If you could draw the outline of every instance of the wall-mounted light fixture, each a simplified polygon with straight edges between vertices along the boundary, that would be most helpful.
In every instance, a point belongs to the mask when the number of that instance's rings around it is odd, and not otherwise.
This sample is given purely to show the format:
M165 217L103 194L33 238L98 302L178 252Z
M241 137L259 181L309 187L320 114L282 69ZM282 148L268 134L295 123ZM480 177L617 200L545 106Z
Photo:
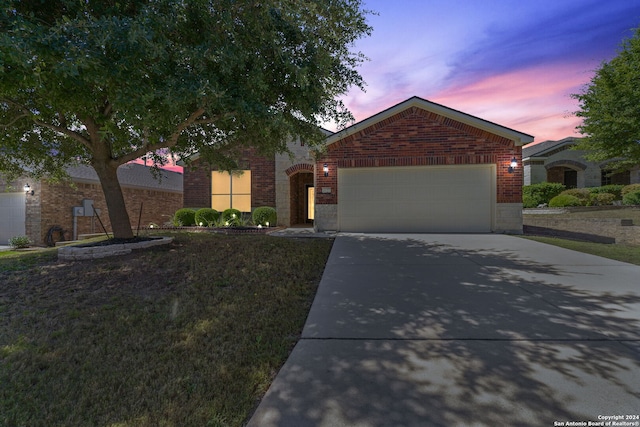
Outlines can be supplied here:
M24 191L26 195L34 195L35 191L31 189L30 185L29 184L25 184L23 188Z
M516 169L518 165L516 157L513 157L508 168L508 172L511 173L513 173L515 169Z
M329 171L328 164L326 163L324 163L323 168L324 176L327 177L329 176Z

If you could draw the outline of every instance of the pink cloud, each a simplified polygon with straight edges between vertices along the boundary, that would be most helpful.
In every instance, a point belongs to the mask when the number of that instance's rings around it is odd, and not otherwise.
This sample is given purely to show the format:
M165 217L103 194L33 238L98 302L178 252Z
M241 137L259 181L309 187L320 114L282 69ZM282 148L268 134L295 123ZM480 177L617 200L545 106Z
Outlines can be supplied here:
M566 63L555 65L542 65L523 70L495 75L469 83L433 92L431 87L426 94L420 90L420 85L395 82L400 84L383 84L383 90L369 86L366 93L354 89L342 99L352 112L357 122L361 121L413 96L420 96L431 101L534 136L536 142L561 139L565 137L578 135L575 128L581 121L572 114L578 109L578 103L569 95L579 92L584 84L590 80L592 72L586 71L582 63ZM336 130L329 125L329 129Z
M579 64L564 64L555 66L540 66L521 71L497 75L460 87L456 87L434 94L430 100L534 136L536 142L561 139L565 137L577 135L575 128L581 121L572 114L578 109L577 101L569 97L573 93L578 93L584 84L588 83L592 73L583 72Z

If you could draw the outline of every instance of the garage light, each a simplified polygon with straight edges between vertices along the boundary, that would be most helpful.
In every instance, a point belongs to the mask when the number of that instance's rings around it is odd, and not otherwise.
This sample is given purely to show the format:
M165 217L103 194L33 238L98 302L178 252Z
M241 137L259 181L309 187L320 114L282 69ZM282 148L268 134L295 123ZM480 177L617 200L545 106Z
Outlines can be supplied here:
M325 178L326 176L327 178L329 174L329 170L328 165L326 162L323 166L323 170Z
M26 195L34 195L34 190L31 190L31 188L29 184L25 184L23 188L24 191Z
M517 159L514 157L513 157L510 163L508 170L509 173L513 173L514 171L517 167L518 163L517 164Z

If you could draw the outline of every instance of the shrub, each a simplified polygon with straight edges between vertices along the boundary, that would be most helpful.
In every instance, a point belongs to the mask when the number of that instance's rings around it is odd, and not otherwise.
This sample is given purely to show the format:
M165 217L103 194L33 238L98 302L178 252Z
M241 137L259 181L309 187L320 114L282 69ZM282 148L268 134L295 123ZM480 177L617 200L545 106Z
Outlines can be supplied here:
M563 207L578 206L582 206L583 202L577 197L569 194L561 194L549 200L549 207Z
M9 238L8 242L10 247L14 249L27 248L32 244L32 242L29 237L25 236L16 236Z
M579 199L582 205L585 206L589 204L590 198L590 194L591 194L589 190L585 188L575 188L569 189L564 191L559 194L562 195L568 195L573 196Z
M267 221L271 225L277 225L277 214L275 209L271 207L259 207L254 210L252 216L254 224L259 225L266 225Z
M536 208L536 207L541 204L533 197L529 195L523 195L523 208Z
M628 205L640 205L640 187L637 191L629 192L624 195L623 200L623 204Z
M597 192L595 193L591 193L590 198L589 204L594 206L612 205L616 199L615 195L611 193L601 192L601 193Z
M237 226L240 222L242 217L242 213L239 210L231 208L227 209L222 212L222 218L225 225Z
M195 212L195 218L194 220L196 225L201 225L209 227L215 224L218 219L220 215L215 209L209 208L201 208Z
M559 183L554 183L545 182L541 183L529 185L523 187L523 203L524 207L536 207L542 204L549 203L551 199L559 194L567 188L564 185Z
M612 185L607 185L599 187L593 187L588 189L592 194L596 193L609 193L614 195L616 200L621 200L622 196L621 192L625 185L610 184Z
M173 221L174 226L195 226L195 216L196 210L191 208L181 208L175 212L174 216Z
M640 191L640 184L629 184L631 185L624 186L621 191L621 194L624 199L624 196L632 192Z

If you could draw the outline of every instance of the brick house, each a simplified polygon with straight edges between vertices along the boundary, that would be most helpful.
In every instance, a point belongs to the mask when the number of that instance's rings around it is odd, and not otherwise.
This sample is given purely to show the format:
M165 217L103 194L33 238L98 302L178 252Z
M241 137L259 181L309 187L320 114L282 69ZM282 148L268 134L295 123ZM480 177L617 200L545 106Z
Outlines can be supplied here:
M237 175L217 172L203 163L184 172L184 207L212 206L216 209L243 206L240 210L248 211L260 206L274 206L278 212L278 224L288 226L312 222L317 230L365 232L522 232L522 214L521 189L523 181L521 146L532 141L534 137L417 97L413 97L335 134L328 133L323 154L317 158L297 139L289 144L294 156L277 155L273 158L260 158L247 151L243 160L243 172Z
M596 187L609 184L619 184L626 185L634 183L640 183L640 167L637 166L623 172L612 174L607 170L607 165L612 161L598 162L592 162L585 159L585 151L573 149L579 138L569 137L558 141L545 141L538 144L531 144L523 147L524 184L528 185L543 182L561 183L570 188Z
M76 166L66 169L71 179L71 183L53 183L46 180L35 181L27 178L22 178L12 182L6 182L0 178L0 215L4 220L0 225L0 245L5 244L10 237L20 235L28 235L35 244L42 245L47 244L47 236L54 227L60 227L64 232L64 240L71 240L79 234L96 233L103 232L98 219L90 214L91 203L98 210L100 218L106 229L110 231L110 222L103 193L96 173L90 166ZM182 174L162 169L162 180L156 180L151 173L150 168L140 164L131 163L119 167L118 174L132 227L136 229L142 204L141 226L146 226L150 223L161 225L169 221L176 210L182 207ZM54 241L62 240L59 232L51 232ZM31 188L27 194L23 188L26 183ZM86 211L73 208L87 207Z

